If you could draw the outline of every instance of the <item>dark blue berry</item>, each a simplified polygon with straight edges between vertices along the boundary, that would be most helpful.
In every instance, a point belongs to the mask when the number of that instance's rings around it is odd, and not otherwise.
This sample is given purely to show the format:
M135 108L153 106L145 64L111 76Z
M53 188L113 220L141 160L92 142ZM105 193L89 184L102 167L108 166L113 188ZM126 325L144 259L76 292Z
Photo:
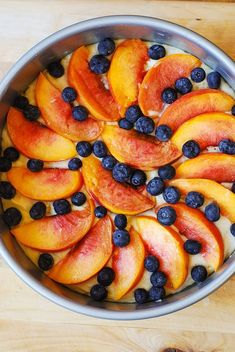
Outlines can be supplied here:
M218 146L220 151L223 153L233 155L235 155L235 142L231 141L233 140L228 139L224 139L220 141Z
M165 294L165 289L162 287L154 287L153 285L149 291L149 298L151 301L155 301L162 300L165 298L166 292Z
M89 142L85 141L81 141L77 143L76 148L78 154L83 157L88 157L92 152L92 146Z
M231 110L232 115L235 116L235 106L234 104Z
M220 87L221 81L221 77L219 73L215 71L211 72L207 75L207 81L209 88L216 89L218 89Z
M164 89L161 96L163 101L164 102L168 104L172 104L173 102L177 100L177 93L175 89L171 88L168 88Z
M164 200L168 203L173 204L177 203L179 201L181 196L180 192L177 188L173 186L169 186L168 188L167 186L163 192L163 196Z
M64 74L64 68L62 64L58 61L53 61L55 62L51 62L48 66L47 69L49 73L52 77L57 78L62 77Z
M141 304L146 303L148 299L148 292L143 288L139 288L134 291L134 296L136 303Z
M158 140L164 142L168 141L171 137L173 133L170 127L166 125L161 125L157 127L155 131L155 135Z
M75 171L81 168L82 166L82 161L78 158L71 158L73 159L69 160L68 164L68 168L73 171Z
M34 220L40 219L44 217L46 213L46 205L42 202L36 202L31 208L29 212L31 218L36 219Z
M160 265L158 260L155 256L151 255L149 255L145 257L144 264L145 269L150 272L154 272L158 270L159 266Z
M103 206L99 205L101 206L97 206L94 211L94 213L97 218L101 218L105 217L107 213L107 209Z
M191 72L191 77L192 81L196 82L197 83L201 82L205 79L206 75L205 70L199 67L194 69Z
M90 293L91 298L96 301L102 301L106 299L108 294L108 293L107 289L103 286L99 284L96 284L91 288Z
M233 236L235 237L235 223L233 223L230 227L230 231Z
M71 206L69 202L65 199L58 199L60 200L55 200L53 203L54 211L55 209L56 214L61 215L66 214L71 212Z
M98 273L97 278L98 283L104 286L109 286L113 281L115 277L115 273L113 269L109 267L105 267Z
M21 212L16 208L14 207L9 207L11 208L6 209L3 214L2 217L4 222L10 227L11 227L15 226L19 224L22 218Z
M0 184L0 197L4 199L11 199L15 196L16 192L15 188L8 182L6 181L1 181Z
M27 163L27 167L30 171L34 172L38 172L42 170L44 165L44 162L42 160L36 159L29 159Z
M191 275L192 279L196 282L202 282L206 280L208 274L206 269L205 267L201 265L196 265L198 266L194 266L191 271Z
M29 102L28 98L24 96L17 96L15 99L14 104L13 102L13 106L19 109L23 110L28 106Z
M6 172L10 170L12 166L12 164L10 160L4 157L0 157L0 172Z
M90 60L89 64L90 70L96 74L102 74L106 73L109 69L110 65L110 60L105 57L106 56L100 55L94 55Z
M125 229L127 225L127 217L123 214L117 214L114 219L114 223L117 228L121 230Z
M24 109L23 111L24 115L28 120L32 121L36 121L40 116L40 111L38 107L30 104L28 104Z
M189 93L192 89L193 86L192 85L191 81L187 78L183 77L185 78L181 78L177 80L176 79L175 86L176 89L181 95Z
M112 171L112 175L115 180L119 182L124 182L128 181L128 180L131 175L131 168L127 165L123 163L117 163L114 167Z
M160 208L157 213L157 218L159 222L163 225L168 226L172 225L176 220L176 213L175 209L174 209L170 206L165 206L161 208Z
M144 171L140 170L134 170L131 176L130 181L131 185L136 186L136 187L141 186L145 184L147 179L146 174L145 175Z
M130 130L134 127L133 123L132 123L125 118L123 118L119 120L118 123L119 127L123 129Z
M47 253L42 253L39 257L38 261L38 265L41 270L46 271L50 270L52 268L54 264L54 260L51 254Z
M138 119L136 122L136 130L141 133L148 134L152 133L154 130L155 125L153 120L152 119L148 117L143 116L139 118Z
M99 140L100 141L96 141L93 145L93 153L94 153L96 157L101 158L105 157L106 155L107 157L107 148L104 142L103 142Z
M164 181L159 177L154 177L153 179L149 181L146 187L147 192L154 196L158 195L162 193L165 187Z
M71 198L71 200L72 204L76 206L80 206L84 204L85 203L87 198L86 199L86 195L82 192L77 192L73 194Z
M231 190L234 194L235 192L235 181L232 185Z
M151 274L150 279L151 284L155 287L162 287L166 284L167 280L167 279L166 275L162 272L160 271L156 271Z
M83 121L87 119L89 114L88 110L84 106L80 105L78 106L74 106L72 109L72 115L75 120L79 121Z
M114 231L113 236L113 242L116 247L123 247L127 246L130 242L130 235L128 231L126 230L122 230L118 229Z
M208 204L205 208L205 215L208 220L214 222L219 220L220 216L220 209L216 203L212 203Z
M111 171L117 163L117 160L112 156L107 156L103 158L102 161L102 165L104 169L109 170Z
M75 89L71 87L68 87L64 88L61 94L62 94L62 97L64 101L69 103L75 101L77 97L77 93Z
M12 162L16 161L19 157L20 155L17 149L13 147L9 147L4 150L3 155L4 157Z
M101 55L107 56L111 54L112 54L115 49L115 42L110 38L104 38L106 39L102 39L98 44L98 53Z
M204 202L204 197L201 193L194 191L192 191L188 193L185 198L185 202L188 207L194 208L198 208L202 206Z
M192 158L194 158L200 154L200 148L199 144L195 141L193 140L189 140L183 144L182 151L184 156L191 159Z
M133 124L137 121L139 117L143 116L142 112L139 106L137 105L133 105L129 107L128 107L125 113L125 117L129 122Z
M194 240L186 240L184 243L184 250L188 253L192 255L196 255L196 254L200 253L200 252L202 248L202 246L198 241Z
M151 46L148 50L148 55L151 59L156 60L157 60L164 57L166 54L166 52L165 48L161 45L159 45L155 44Z
M176 173L175 168L171 165L165 165L167 166L163 166L158 169L158 173L159 177L160 177L164 180L169 180L173 178L174 178L174 177Z

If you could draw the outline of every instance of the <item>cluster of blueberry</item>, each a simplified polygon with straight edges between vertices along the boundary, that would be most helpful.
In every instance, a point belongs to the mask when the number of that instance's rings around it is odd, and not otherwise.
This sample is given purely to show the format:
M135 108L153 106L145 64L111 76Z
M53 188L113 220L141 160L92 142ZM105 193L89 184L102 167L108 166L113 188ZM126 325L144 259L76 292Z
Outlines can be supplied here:
M31 121L36 121L40 116L40 111L38 107L34 105L30 104L29 105L29 100L24 96L17 96L14 102L13 106L21 110L26 118Z
M115 278L115 273L113 269L109 267L105 267L98 273L97 278L98 284L95 285L91 287L90 292L90 296L96 301L101 301L107 298L108 292L106 287L111 285L111 284Z

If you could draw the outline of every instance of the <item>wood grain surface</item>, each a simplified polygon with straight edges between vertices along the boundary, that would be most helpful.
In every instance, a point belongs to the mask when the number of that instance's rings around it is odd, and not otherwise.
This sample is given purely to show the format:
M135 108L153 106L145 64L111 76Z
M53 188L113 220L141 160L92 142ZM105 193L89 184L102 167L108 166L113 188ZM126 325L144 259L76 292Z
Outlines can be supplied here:
M235 352L235 278L230 279L224 286L204 300L184 310L168 316L142 321L120 322L100 320L80 315L66 310L48 301L28 287L10 270L0 258L0 352L33 352L38 351L75 352L159 352L168 347L177 348L187 352ZM235 27L234 23L235 13L235 1L219 2L171 1L139 0L132 1L120 0L60 0L56 1L44 0L37 1L23 0L16 1L6 0L0 0L0 78L5 74L7 70L23 53L40 40L57 30L78 21L94 17L113 14L137 14L154 16L172 21L183 25L205 36L219 46L235 59Z

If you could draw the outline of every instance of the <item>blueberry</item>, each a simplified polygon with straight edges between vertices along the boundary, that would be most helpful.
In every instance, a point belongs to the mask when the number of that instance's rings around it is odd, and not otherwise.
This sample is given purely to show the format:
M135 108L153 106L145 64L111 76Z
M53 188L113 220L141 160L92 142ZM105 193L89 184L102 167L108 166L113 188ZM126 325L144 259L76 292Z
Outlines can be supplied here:
M191 275L192 279L196 282L202 282L206 280L208 274L206 269L205 267L201 265L196 265L198 266L194 266L191 271Z
M171 165L165 165L167 166L163 166L158 169L158 173L159 177L160 177L164 180L169 180L175 177L176 172L174 167Z
M44 253L40 255L38 261L38 265L41 270L46 271L50 270L53 266L54 264L54 260L51 254L47 253Z
M115 273L113 269L109 267L105 267L98 273L97 278L98 283L104 286L109 286L113 281L115 277Z
M146 303L148 299L148 292L143 288L136 288L134 292L134 296L136 303L141 304Z
M16 192L15 188L8 182L6 181L1 181L0 184L0 197L4 199L11 199L15 196Z
M160 271L156 271L151 274L150 279L151 284L155 287L162 287L166 284L167 280L167 279L166 275L162 272Z
M230 231L233 236L235 237L235 223L233 223L230 227Z
M47 69L50 75L55 78L59 78L63 76L64 74L64 68L62 64L58 61L53 61L55 62L51 62L48 66Z
M151 46L148 50L148 55L151 59L156 60L157 60L164 57L166 54L166 52L165 48L161 45L159 45L155 44Z
M93 300L98 301L102 301L106 299L108 294L107 289L103 286L99 284L93 285L90 291L90 295Z
M141 133L148 134L152 133L154 130L155 125L153 120L152 119L148 117L143 116L139 118L138 119L136 122L136 130Z
M235 106L234 104L231 110L232 115L235 116Z
M0 157L0 172L6 172L10 170L12 166L12 164L10 160L4 157Z
M177 93L175 89L171 88L168 88L164 89L161 96L163 101L164 102L168 104L172 104L173 102L177 100Z
M191 81L187 78L183 77L185 78L181 78L177 80L176 79L175 86L176 89L181 95L189 93L192 89L193 86L192 85Z
M159 266L160 265L158 260L155 256L151 255L149 255L145 257L144 264L145 269L150 272L154 272L158 270Z
M201 244L198 241L194 240L186 240L184 243L184 250L188 253L192 255L196 255L196 254L200 253L200 252L202 248Z
M75 101L77 97L77 93L75 89L71 87L67 87L65 88L64 88L61 94L62 97L64 101L69 103Z
M164 299L166 294L165 291L166 290L162 287L154 287L153 285L149 291L149 299L152 301L156 301Z
M235 192L235 181L232 185L231 190L234 194Z
M140 170L134 170L132 174L130 179L130 183L134 186L141 186L145 184L147 179L146 174L145 175L144 171Z
M194 158L200 154L200 148L199 144L195 141L193 140L189 140L183 144L182 151L184 156L191 159L192 158Z
M208 220L212 222L218 221L220 217L220 209L216 203L212 203L208 204L205 208L205 215Z
M119 127L123 129L130 130L134 127L133 123L132 123L125 118L123 118L119 120L118 123Z
M158 140L164 142L168 141L171 137L173 133L172 132L171 128L169 126L165 125L161 125L157 127L155 131L155 135Z
M220 151L223 153L231 155L235 155L235 142L231 141L233 140L228 139L224 139L220 141L218 146Z
M200 67L196 68L191 71L191 77L192 81L196 82L197 83L201 82L205 79L206 75L205 70Z
M2 217L4 222L10 227L15 226L19 224L22 218L21 212L16 208L15 207L11 207L7 209L6 209L3 214Z
M118 229L114 231L113 236L113 242L116 247L123 247L127 246L130 242L130 235L128 231L126 230L122 230Z
M127 225L127 217L123 214L117 214L114 219L114 223L117 228L121 230L125 229Z
M65 199L58 199L60 200L55 200L53 203L54 211L55 209L56 214L61 215L66 214L71 212L71 206L69 202Z
M128 180L131 175L131 168L127 165L123 163L117 163L114 167L112 171L112 175L115 180L119 182L126 182Z
M90 70L96 74L102 74L106 73L109 69L110 65L110 60L105 57L106 56L100 55L95 55L90 59L89 66Z
M13 147L9 147L5 149L3 153L3 156L7 159L12 162L16 161L19 157L20 155L17 149Z
M36 121L40 116L40 111L38 107L30 104L29 103L23 111L25 118L31 121Z
M163 225L168 226L172 225L176 220L176 213L175 209L174 209L170 206L165 206L161 208L160 208L157 213L157 218L159 222Z
M29 159L27 162L27 167L30 171L34 172L38 172L42 170L44 165L44 162L42 160L36 159Z
M103 206L99 205L101 206L97 206L94 211L94 213L97 218L101 218L105 217L107 213L107 209Z
M102 165L104 169L109 170L113 170L114 166L117 164L117 160L112 156L107 156L103 158L102 161Z
M68 164L68 168L71 170L75 171L81 168L82 166L82 161L78 158L71 158L73 159L69 160Z
M104 38L106 39L102 39L98 44L98 53L101 55L107 56L111 54L112 54L115 49L115 42L110 38Z
M83 106L81 105L77 106L74 106L72 109L72 115L75 120L79 121L83 121L87 119L89 114L88 110Z
M192 191L188 193L185 198L185 202L188 207L194 208L198 208L202 206L204 202L204 197L201 193L194 191Z
M137 121L139 117L143 116L142 112L139 106L137 105L133 105L129 107L128 107L125 113L125 117L129 122L133 124Z
M164 181L159 177L154 177L153 179L149 181L146 187L147 192L154 196L158 195L162 193L165 187Z
M167 186L163 192L163 196L164 200L168 203L173 204L177 203L180 199L181 195L179 191L176 187L172 186L169 186L168 188Z
M71 200L72 204L76 206L80 206L84 204L85 203L87 199L85 194L82 192L77 192L73 194L71 198Z
M23 110L28 106L29 102L28 98L24 96L17 96L15 99L14 104L13 102L13 106L19 109Z
M31 218L33 218L35 220L40 219L44 217L46 213L46 205L42 202L36 202L31 208L29 213Z
M83 157L88 157L92 152L92 147L90 143L86 141L81 141L77 143L76 148L78 154Z
M94 153L96 157L101 158L105 157L106 155L107 157L107 148L104 142L103 142L99 140L100 141L96 141L93 145L93 153Z
M207 81L209 88L216 89L218 89L220 87L221 81L221 77L219 73L215 71L211 72L207 75Z

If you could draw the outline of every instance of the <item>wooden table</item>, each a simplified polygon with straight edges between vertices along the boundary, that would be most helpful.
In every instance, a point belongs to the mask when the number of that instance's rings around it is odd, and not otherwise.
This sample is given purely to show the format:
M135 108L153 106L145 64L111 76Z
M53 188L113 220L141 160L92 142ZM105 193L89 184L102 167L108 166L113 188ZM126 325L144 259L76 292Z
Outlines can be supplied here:
M209 297L191 307L177 313L164 317L142 321L120 322L100 320L80 315L66 310L48 301L28 287L10 270L0 258L0 352L31 352L35 351L78 352L91 352L96 351L109 352L158 352L167 347L177 347L182 349L186 352L217 352L221 351L235 352L235 277ZM108 0L60 0L56 1L44 0L35 1L25 0L0 0L0 45L1 49L0 62L0 77L27 50L37 42L55 31L75 22L94 17L113 14L137 14L154 16L172 21L183 25L204 35L222 48L235 59L235 6L234 1L225 3L213 2L136 0L132 1L120 0L116 1Z

